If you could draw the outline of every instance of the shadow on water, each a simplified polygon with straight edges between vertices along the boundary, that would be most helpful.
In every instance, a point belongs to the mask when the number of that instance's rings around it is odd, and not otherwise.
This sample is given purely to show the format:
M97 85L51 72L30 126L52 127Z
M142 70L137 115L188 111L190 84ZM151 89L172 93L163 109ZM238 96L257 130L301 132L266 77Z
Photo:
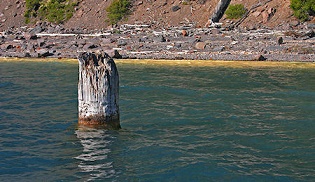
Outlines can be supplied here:
M74 158L79 161L78 167L80 170L83 176L88 176L86 180L90 181L91 180L111 178L115 177L118 174L113 165L113 161L107 156L111 153L111 146L115 137L112 133L113 131L108 130L91 128L80 126L75 132L75 133L81 144L83 148L82 153Z

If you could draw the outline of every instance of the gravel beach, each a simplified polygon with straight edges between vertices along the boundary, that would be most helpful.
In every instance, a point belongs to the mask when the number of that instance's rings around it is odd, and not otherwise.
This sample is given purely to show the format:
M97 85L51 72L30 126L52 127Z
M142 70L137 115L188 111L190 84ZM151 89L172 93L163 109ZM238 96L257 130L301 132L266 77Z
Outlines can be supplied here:
M241 29L229 30L225 28L207 28L175 27L167 29L159 30L152 29L149 25L123 25L115 29L89 31L78 29L68 29L64 28L60 25L56 25L41 23L31 28L27 27L22 27L14 29L9 29L0 33L0 57L21 57L44 58L48 57L55 58L77 58L78 52L87 51L93 52L98 51L104 51L114 58L119 59L157 59L180 60L184 59L195 60L230 60L283 61L315 62L315 36L314 27L307 27L297 30L278 30L264 29L242 30Z

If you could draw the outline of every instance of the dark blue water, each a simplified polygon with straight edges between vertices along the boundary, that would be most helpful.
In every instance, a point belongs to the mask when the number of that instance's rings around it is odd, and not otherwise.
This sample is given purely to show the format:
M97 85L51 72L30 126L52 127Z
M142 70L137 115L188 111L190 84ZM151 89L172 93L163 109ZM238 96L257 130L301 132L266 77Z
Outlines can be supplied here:
M77 127L77 64L69 62L11 62L1 61L0 66L0 181L158 181L315 181L315 68L295 68L289 67L267 68L255 67L247 68L168 66L118 64L120 76L120 102L122 130L116 131L83 128Z

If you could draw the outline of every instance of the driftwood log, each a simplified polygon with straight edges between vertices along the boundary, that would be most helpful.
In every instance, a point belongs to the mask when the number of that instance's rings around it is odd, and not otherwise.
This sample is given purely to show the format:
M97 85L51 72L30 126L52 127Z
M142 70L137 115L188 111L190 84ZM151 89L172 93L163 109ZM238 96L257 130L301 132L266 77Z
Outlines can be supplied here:
M119 106L119 77L117 68L112 58L105 52L101 53L92 53L84 52L79 54L78 58L79 64L79 72L78 95L78 104L79 124L99 127L100 126L110 129L120 129Z
M219 1L215 9L215 10L210 19L211 19L212 23L216 23L219 22L220 18L221 19L229 5L231 1L232 0L219 0Z

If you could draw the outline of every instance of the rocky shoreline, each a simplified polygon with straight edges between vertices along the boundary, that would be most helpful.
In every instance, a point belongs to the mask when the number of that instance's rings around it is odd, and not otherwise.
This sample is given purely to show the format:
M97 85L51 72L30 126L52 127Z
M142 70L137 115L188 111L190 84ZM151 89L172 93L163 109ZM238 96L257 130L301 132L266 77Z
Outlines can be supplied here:
M0 33L0 57L19 57L44 58L48 57L55 58L77 58L78 52L85 51L97 51L102 50L107 52L111 56L117 59L174 59L179 60L183 59L196 60L230 60L285 61L315 62L315 26L306 26L302 29L294 30L281 30L259 29L243 30L239 29L233 30L218 27L206 28L195 28L191 26L185 25L181 27L175 27L163 30L154 30L148 25L123 25L115 29L89 31L80 29L66 29L59 25L41 23L32 28L22 27L15 29L10 29Z

